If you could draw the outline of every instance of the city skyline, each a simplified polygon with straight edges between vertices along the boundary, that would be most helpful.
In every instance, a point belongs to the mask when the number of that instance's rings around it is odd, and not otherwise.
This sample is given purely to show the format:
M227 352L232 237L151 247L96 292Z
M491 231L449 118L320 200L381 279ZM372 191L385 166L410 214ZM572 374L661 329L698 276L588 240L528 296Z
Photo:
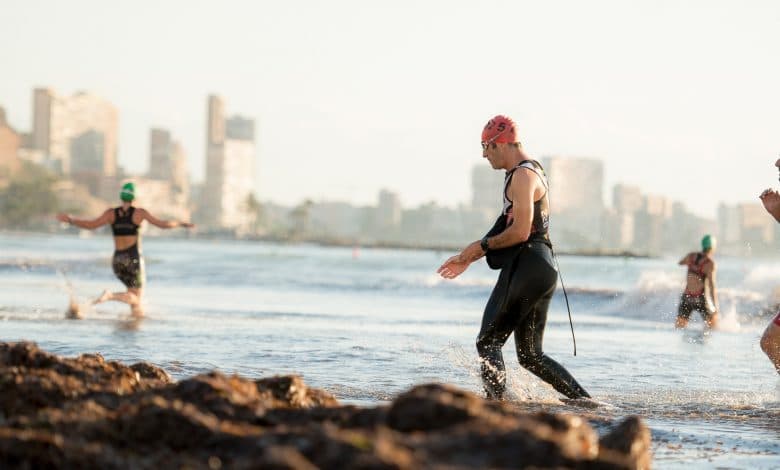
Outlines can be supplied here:
M470 200L468 174L481 160L478 138L482 125L492 114L507 113L516 119L525 148L536 158L554 155L600 158L605 164L605 190L620 182L682 202L698 214L714 218L719 203L755 202L762 188L778 185L772 165L780 148L777 141L780 72L775 49L780 40L780 7L773 3L690 2L637 5L607 2L586 6L568 2L565 15L557 7L518 2L489 2L479 6L401 3L383 7L343 1L325 5L307 3L302 12L290 6L234 3L220 11L198 3L130 6L83 2L68 3L9 2L0 37L10 47L0 97L11 125L23 133L31 130L30 89L45 85L68 95L84 88L105 98L119 109L119 163L132 174L146 173L149 128L167 128L182 142L194 181L204 181L204 95L221 93L237 113L257 119L257 193L261 198L291 205L304 199L373 203L382 187L399 193L405 207L433 200L450 207ZM132 25L143 21L147 33L140 36Z
M622 181L615 181L610 188L603 177L604 167L603 159L572 156L546 155L538 158L550 178L558 183L551 186L553 190L565 187L572 189L556 197L556 209L572 206L575 212L581 211L581 203L585 200L591 201L594 209L608 208L622 210L610 193L627 188L644 198L661 199L669 203L686 203ZM194 184L209 192L220 192L213 187L209 189L209 176L217 176L222 170L212 169L202 181L193 181L190 177L192 169L186 151L166 127L158 126L147 129L147 167L139 172L124 172L124 180L132 179L166 181L185 195L181 203L200 205L202 201L189 201L189 185ZM237 114L226 118L224 99L220 95L208 94L204 122L206 126L206 153L210 152L215 142L233 138L242 141L254 141L255 120ZM446 206L435 200L420 201L417 207L434 202L444 208L470 207L482 210L499 208L504 171L493 169L486 160L471 165L468 198ZM412 208L416 205L403 205L395 188L379 187L373 201L357 202L326 197L317 199L302 195L299 200L285 202L267 199L269 203L294 206L310 201L328 204L374 205L378 194L379 207L384 195L392 194L398 207ZM52 94L65 104L65 109L73 108L66 101L76 99L79 104L86 96L91 102L114 109L111 102L89 91L81 90L70 96L59 94L53 88L37 88L32 91L34 112L40 113L39 96ZM55 152L43 152L39 149L23 147L23 137L20 141L20 158L43 164L50 168L62 158ZM48 140L40 142L40 120L36 118L29 133L15 129L21 136L26 133L30 145L48 147ZM93 111L76 106L69 118L79 125L84 125L82 114L90 115ZM241 152L241 159L257 160L256 151L253 145ZM723 206L746 204L759 205L752 201L719 201L717 211ZM68 148L79 141L77 137L69 136L57 145ZM97 132L87 125L90 130L85 135L102 139L102 131ZM580 186L572 179L582 175L590 184ZM64 176L78 180L78 174L68 170ZM113 194L115 188L111 187L95 193ZM107 154L109 173L113 173L112 158ZM101 154L92 164L103 165L104 158ZM561 172L555 169L562 164L569 170ZM69 128L73 126L63 120L60 125ZM7 111L0 105L5 121ZM588 219L593 214L579 214ZM247 173L239 170L235 176ZM43 128L49 130L48 123ZM212 162L206 167L214 167ZM21 152L33 152L28 155Z

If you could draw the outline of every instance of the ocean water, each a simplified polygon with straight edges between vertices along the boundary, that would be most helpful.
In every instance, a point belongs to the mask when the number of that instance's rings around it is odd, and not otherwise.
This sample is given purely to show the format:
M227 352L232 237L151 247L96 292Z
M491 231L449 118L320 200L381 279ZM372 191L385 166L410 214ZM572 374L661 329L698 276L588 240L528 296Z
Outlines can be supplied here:
M110 270L113 243L106 233L85 236L0 233L0 341L32 340L53 353L70 356L91 352L128 363L147 359L179 379L213 369L254 377L295 373L303 376L308 385L328 390L343 402L368 405L387 401L416 383L447 382L478 393L481 389L475 343L482 311L497 275L480 261L455 281L439 279L435 269L452 253L421 250L360 249L234 241L157 238L144 239L148 286L145 293L147 317L140 321L130 320L127 306L115 303L87 306L103 289L124 290ZM652 429L655 468L780 468L780 379L757 344L768 321L774 291L780 284L780 261L717 257L723 327L706 336L695 313L687 332L672 328L685 271L675 263L684 253L666 259L633 259L562 256L559 260L571 303L577 342L577 356L572 356L572 341L563 297L559 288L550 310L544 351L566 366L594 398L607 404L594 410L573 408L560 402L557 392L518 366L511 337L504 350L512 399L528 409L589 413L609 419L639 413ZM84 305L85 319L69 320L64 317L70 294Z

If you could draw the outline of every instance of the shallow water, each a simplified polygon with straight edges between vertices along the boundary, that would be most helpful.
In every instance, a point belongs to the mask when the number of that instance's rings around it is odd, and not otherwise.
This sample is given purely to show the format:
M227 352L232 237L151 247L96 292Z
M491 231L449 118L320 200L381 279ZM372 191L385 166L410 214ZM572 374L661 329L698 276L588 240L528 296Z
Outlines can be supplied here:
M451 252L289 246L261 243L149 238L144 243L148 283L145 295L147 318L137 323L129 319L127 306L119 304L85 305L105 288L121 290L110 269L112 245L107 233L83 238L65 235L1 234L0 247L0 341L33 340L49 351L69 356L96 351L108 358L130 363L144 359L162 366L177 379L215 368L251 377L293 373L302 375L308 384L328 390L346 403L371 404L387 400L414 384L435 381L452 383L477 393L481 390L474 344L483 308L497 275L480 262L455 281L441 280L434 271ZM607 419L639 413L652 427L656 468L780 468L780 380L757 344L769 317L761 311L773 302L769 295L780 282L780 263L763 260L718 258L723 328L706 336L697 317L685 333L672 328L685 272L673 259L643 259L560 257L560 262L572 306L578 353L574 358L567 315L560 289L552 304L545 336L545 351L568 368L595 398L610 405L589 411L561 403L555 391L518 367L511 338L504 349L512 398L524 407L590 413ZM84 307L84 320L65 319L70 291Z

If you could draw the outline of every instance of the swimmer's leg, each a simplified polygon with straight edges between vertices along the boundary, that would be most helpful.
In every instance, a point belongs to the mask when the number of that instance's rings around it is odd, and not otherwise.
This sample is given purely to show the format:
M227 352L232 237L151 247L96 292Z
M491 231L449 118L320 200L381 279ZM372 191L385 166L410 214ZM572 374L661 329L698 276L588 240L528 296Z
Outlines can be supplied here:
M684 293L681 297L678 309L678 314L675 323L675 328L679 329L683 329L687 327L692 310L692 306L689 297Z
M760 343L761 349L767 356L775 367L776 371L780 374L780 313L778 313L774 320L769 324L762 336Z
M142 295L142 288L138 288L128 287L127 292L115 292L113 293L107 290L104 291L101 296L94 300L92 304L97 304L109 301L116 301L126 303L131 307L131 311L134 316L143 316L144 314L141 303Z
M533 306L515 331L515 341L518 359L521 365L532 373L552 386L560 393L571 399L584 398L590 398L589 394L576 380L567 369L559 363L543 353L542 347L544 330L546 325L547 312L553 291L551 290Z

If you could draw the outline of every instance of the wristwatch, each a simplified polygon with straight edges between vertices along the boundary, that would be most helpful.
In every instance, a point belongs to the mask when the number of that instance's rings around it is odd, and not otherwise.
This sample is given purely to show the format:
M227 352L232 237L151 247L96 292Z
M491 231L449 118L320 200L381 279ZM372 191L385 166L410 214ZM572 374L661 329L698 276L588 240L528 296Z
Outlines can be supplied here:
M480 242L480 246L485 253L489 250L488 241L488 236L486 236L482 238Z

